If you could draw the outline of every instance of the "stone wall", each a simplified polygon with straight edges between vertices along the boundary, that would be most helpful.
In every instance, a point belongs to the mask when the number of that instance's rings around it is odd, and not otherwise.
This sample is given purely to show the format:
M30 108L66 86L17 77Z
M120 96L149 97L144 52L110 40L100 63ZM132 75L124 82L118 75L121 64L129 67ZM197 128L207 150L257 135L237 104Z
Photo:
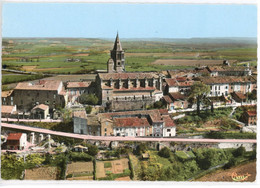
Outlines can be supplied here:
M116 111L121 111L125 110L123 111L130 110L141 110L147 108L145 107L154 103L154 99L152 98L150 99L142 100L122 101L112 101L112 109Z

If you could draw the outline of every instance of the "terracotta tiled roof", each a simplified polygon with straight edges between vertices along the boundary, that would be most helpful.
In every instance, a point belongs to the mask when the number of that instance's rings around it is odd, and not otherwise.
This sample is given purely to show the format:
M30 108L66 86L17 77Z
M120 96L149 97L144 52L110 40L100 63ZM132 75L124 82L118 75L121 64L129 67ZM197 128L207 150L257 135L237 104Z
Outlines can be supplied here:
M74 113L73 111L73 116L76 117L83 118L87 118L87 116L86 111L75 111Z
M175 78L169 78L165 79L165 80L168 86L189 86L193 85L194 81L183 81L183 80L182 78L181 82L177 81L177 79Z
M248 116L253 116L254 118L257 114L256 111L247 111Z
M160 111L158 109L155 109L151 110L147 110L131 111L118 112L106 113L101 113L98 115L102 118L106 118L108 119L119 118L121 115L122 117L126 115L136 116L136 117L140 115L146 115L150 117L148 118L150 118L152 122L163 122Z
M16 87L15 86L15 90L58 90L59 87L62 82L57 80L40 80L39 82L32 84L34 83L28 82L24 82L18 83Z
M237 71L246 71L244 70L248 67L237 66L233 67L225 66L208 66L208 70L211 72L213 72L218 71L216 72L225 71L229 71L227 72L234 71L232 72Z
M168 115L168 110L166 109L159 109L160 114L163 115Z
M20 139L22 135L22 133L9 133L7 139L8 140L20 140Z
M1 113L10 114L12 113L15 107L15 106L6 105L2 105L1 108Z
M36 106L31 110L38 109L36 108L40 109L44 110L44 111L50 108L49 107L49 106L44 104L40 104Z
M216 77L204 77L198 78L205 84L210 84L208 85L215 84L221 84L238 83L254 83L257 81L251 76L236 76L238 77L234 76L218 76Z
M242 100L246 99L246 95L242 94L244 93L238 92L234 92L235 95Z
M91 82L90 81L88 82L68 82L67 84L67 88L85 88L90 86Z
M177 100L184 100L186 97L179 92L173 92L169 93L169 95L172 99Z
M165 127L175 127L176 126L174 122L169 115L165 116L162 116L163 120L165 123Z
M163 97L165 101L169 104L175 102L170 98L172 97L167 96L169 95L164 95Z
M117 127L143 127L150 126L149 121L148 123L147 118L130 117L125 117L127 118L115 118L114 121L114 125Z
M1 96L3 97L7 97L11 95L13 91L14 90L9 90L11 91L2 91Z
M135 78L141 79L148 78L146 79L156 78L160 77L155 73L154 72L148 73L142 73L137 72L133 73L128 72L126 73L99 73L98 75L101 79L105 80L114 79L112 80L123 79L137 79Z

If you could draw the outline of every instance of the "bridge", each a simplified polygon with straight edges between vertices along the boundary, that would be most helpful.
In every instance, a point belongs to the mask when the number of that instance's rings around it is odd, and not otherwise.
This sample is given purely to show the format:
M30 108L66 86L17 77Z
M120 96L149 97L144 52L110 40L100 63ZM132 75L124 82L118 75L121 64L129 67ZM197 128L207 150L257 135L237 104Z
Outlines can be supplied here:
M21 125L5 123L1 123L1 127L12 129L34 132L45 134L60 136L73 138L78 139L88 140L107 141L134 141L165 142L186 142L207 143L257 143L257 139L203 139L205 138L201 139L179 138L166 138L146 137L127 137L107 136L96 136L86 135L71 133L56 131L51 130L42 128L39 128Z

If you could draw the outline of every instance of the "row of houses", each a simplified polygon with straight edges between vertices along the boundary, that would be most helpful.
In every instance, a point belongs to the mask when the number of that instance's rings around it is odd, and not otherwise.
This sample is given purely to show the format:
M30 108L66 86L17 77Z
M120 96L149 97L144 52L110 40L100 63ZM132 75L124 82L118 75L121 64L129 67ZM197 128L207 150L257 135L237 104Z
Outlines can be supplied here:
M155 109L153 110L129 111L120 112L100 113L97 115L87 115L85 111L77 111L73 113L74 127L74 133L90 135L97 136L115 136L152 137L172 137L176 135L176 126L174 122L171 118L166 109Z

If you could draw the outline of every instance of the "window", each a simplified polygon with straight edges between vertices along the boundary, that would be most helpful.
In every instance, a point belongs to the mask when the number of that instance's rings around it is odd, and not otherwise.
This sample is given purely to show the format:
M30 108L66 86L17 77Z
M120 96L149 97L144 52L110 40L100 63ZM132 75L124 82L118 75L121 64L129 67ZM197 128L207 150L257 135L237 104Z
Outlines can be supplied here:
M107 133L105 133L104 136L107 136Z
M219 89L220 91L220 87L219 85Z
M168 129L167 128L167 132L170 132L172 130Z
M56 98L56 94L54 94L53 98L54 96L54 100Z
M6 98L3 98L3 101L6 101Z
M215 90L217 90L217 86L215 86Z
M107 97L108 102L109 101L109 97Z
M228 86L224 87L227 89L228 89Z
M107 128L105 128L104 130L106 133L107 129Z
M118 62L118 65L120 65L120 62Z

